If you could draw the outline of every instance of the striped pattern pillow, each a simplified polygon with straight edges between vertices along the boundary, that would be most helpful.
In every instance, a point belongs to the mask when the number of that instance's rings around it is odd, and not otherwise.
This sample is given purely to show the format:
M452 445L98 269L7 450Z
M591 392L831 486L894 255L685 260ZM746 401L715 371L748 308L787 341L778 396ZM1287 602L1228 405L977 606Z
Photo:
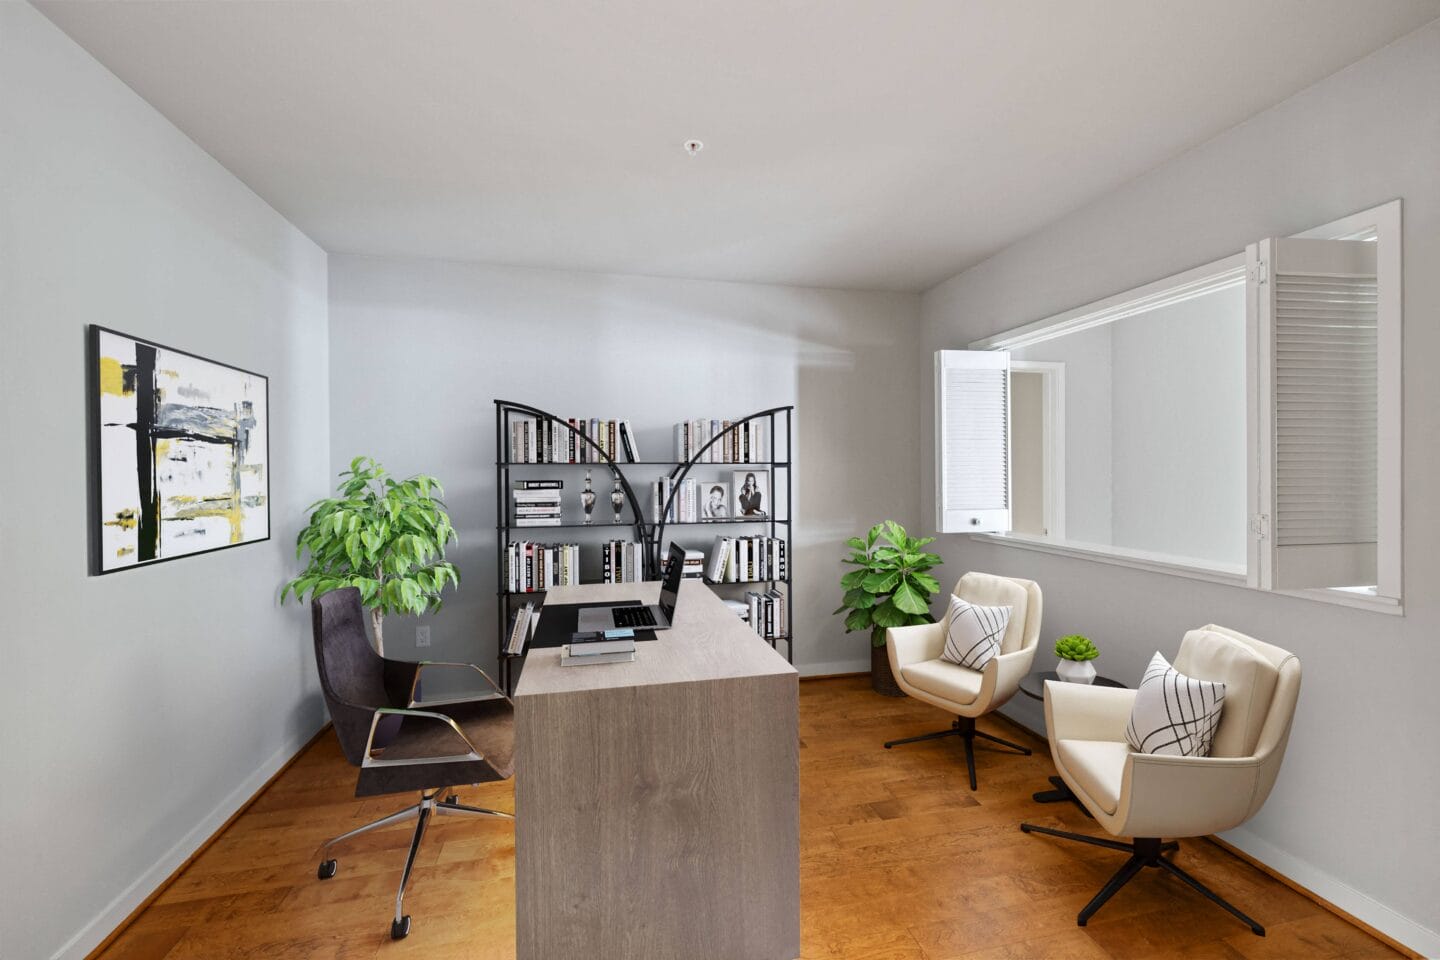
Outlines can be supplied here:
M1153 657L1139 686L1126 730L1126 739L1135 750L1143 753L1199 757L1208 757L1224 704L1225 683L1194 679L1178 673L1158 651Z
M1000 653L1002 639L1008 627L1012 606L977 606L952 595L950 599L945 646L941 654L942 659L973 670L982 670L988 662Z

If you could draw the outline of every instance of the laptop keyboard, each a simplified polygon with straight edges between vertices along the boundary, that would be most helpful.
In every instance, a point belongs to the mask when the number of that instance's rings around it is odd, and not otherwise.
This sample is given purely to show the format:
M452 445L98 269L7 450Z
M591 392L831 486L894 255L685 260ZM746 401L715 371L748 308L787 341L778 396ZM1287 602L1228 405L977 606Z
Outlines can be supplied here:
M621 607L613 609L615 627L630 628L652 627L656 625L656 621L649 607L640 606Z

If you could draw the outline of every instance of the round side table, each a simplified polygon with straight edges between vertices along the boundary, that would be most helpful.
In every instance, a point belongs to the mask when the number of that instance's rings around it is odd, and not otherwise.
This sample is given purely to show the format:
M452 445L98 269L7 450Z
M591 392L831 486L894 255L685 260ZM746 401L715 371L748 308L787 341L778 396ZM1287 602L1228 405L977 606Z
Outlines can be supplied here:
M1050 803L1073 801L1084 811L1084 808L1060 776L1052 776L1048 778L1054 789L1033 793L1032 798L1035 802ZM1019 688L1022 693L1034 699L1044 701L1044 685L1047 680L1061 682L1058 673L1053 670L1029 675L1021 681ZM1124 688L1126 685L1114 679L1097 675L1089 686Z
M1052 670L1028 675L1020 683L1020 691L1031 698L1043 701L1044 689L1044 684L1046 680L1061 682L1058 673ZM1126 685L1114 679L1097 675L1089 686L1124 688Z

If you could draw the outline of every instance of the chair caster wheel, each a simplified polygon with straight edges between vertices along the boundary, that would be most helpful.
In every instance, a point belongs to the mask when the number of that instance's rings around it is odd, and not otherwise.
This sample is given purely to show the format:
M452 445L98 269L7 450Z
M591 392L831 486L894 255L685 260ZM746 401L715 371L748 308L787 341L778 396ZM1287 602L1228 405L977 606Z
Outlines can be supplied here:
M392 940L399 940L405 938L410 931L411 919L410 915L404 915L399 921L392 921L390 935Z
M321 862L317 870L317 875L318 879L323 880L329 879L335 876L338 868L337 860L333 859L329 859Z
M454 794L452 793L446 797L445 802L449 804L458 804L459 800L458 794Z
M1030 825L1023 822L1020 826L1020 831L1027 834L1030 833Z

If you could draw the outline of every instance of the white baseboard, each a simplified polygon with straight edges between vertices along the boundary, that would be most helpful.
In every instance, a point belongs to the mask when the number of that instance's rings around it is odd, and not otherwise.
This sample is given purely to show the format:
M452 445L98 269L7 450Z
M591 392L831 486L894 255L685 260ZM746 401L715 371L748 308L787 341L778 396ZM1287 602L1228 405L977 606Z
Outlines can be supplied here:
M1440 934L1401 914L1310 864L1284 851L1242 827L1219 835L1223 840L1359 920L1425 957L1440 957Z
M869 673L871 665L868 659L855 659L829 662L797 664L796 668L802 677L824 676L839 674L858 673Z
M295 736L279 748L231 792L208 814L179 840L171 848L53 954L50 960L82 960L112 932L188 858L234 814L258 792L267 781L299 752L315 736L313 732Z

